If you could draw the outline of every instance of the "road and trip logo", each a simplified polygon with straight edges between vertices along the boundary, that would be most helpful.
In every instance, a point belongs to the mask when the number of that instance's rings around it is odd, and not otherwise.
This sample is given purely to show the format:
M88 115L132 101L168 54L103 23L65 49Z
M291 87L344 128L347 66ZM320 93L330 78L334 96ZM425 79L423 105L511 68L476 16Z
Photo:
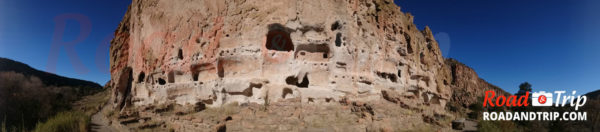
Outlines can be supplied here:
M483 106L484 108L503 107L521 107L524 109L504 109L504 111L484 111L482 117L484 121L583 121L587 120L587 112L583 111L579 111L585 104L587 100L586 95L577 95L575 91L568 92L566 91L556 91L552 92L540 91L531 93L527 92L522 95L512 95L508 96L502 95L498 95L493 91L490 90L485 92ZM558 107L562 108L567 107L565 112L563 109L560 113Z

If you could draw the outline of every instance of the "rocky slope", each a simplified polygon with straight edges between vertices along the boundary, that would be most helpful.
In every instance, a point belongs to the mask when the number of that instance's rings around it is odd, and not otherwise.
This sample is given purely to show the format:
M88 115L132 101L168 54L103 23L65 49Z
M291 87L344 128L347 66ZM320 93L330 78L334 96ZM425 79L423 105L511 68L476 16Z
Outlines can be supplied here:
M460 106L466 109L469 105L483 100L478 100L478 97L482 97L485 95L485 91L490 90L495 91L496 94L511 95L511 94L494 85L489 83L482 79L478 77L477 73L471 68L461 63L454 59L446 59L446 66L450 67L451 71L451 84L452 94L451 103L453 103L453 106Z
M327 115L341 111L350 121L351 130L364 130L373 126L386 130L417 129L423 122L446 129L449 122L445 121L454 118L446 109L448 101L458 101L465 107L471 103L487 89L503 91L479 78L472 69L454 60L445 60L429 28L418 30L410 14L401 12L399 7L390 0L332 0L328 1L318 0L228 0L222 1L200 0L196 1L134 0L116 31L110 47L111 84L115 87L112 101L116 111L120 111L121 119L145 120L138 128L148 128L143 126L168 126L178 130L190 130L218 126L224 121L200 121L202 125L194 125L194 119L173 123L180 119L160 113L176 108L202 110L206 107L219 108L233 104L241 105L243 109L232 113L227 119L240 124L253 122L242 117L262 117L257 115L258 104L272 109L266 109L268 115L288 114L303 125L287 124L297 127L290 130L311 130L315 126L306 125L310 111ZM271 124L253 124L249 126L274 125L276 129L287 123L274 119ZM148 124L146 120L153 116L154 124ZM318 106L328 106L332 109L323 110ZM410 112L397 113L399 108ZM245 109L254 114L243 114Z
M600 90L595 90L597 91L588 92L590 93L585 94L588 98L593 99L600 99Z

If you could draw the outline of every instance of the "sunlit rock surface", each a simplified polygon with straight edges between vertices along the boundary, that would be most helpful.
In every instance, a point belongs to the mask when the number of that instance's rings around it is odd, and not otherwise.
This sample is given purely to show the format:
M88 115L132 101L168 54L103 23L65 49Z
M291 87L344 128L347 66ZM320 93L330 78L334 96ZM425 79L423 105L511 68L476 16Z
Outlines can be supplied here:
M359 102L387 102L399 108L421 113L412 116L424 122L444 126L450 125L436 122L438 115L446 116L446 105L452 98L454 89L479 90L487 89L487 83L479 79L474 71L466 66L457 68L455 63L451 64L445 60L429 28L418 29L413 22L413 18L410 14L401 12L399 7L390 0L207 0L181 1L161 0L134 0L115 33L115 38L111 41L110 56L111 80L116 87L113 93L113 102L116 109L131 108L152 108L156 106L174 104L185 107L218 107L233 104L243 105L248 104L266 105L281 102L293 102L289 104L325 106L333 104L355 106L359 110L370 109L371 105L363 105ZM408 117L403 118L388 115L380 117L412 120ZM477 97L464 97L471 101ZM370 116L378 115L371 111Z

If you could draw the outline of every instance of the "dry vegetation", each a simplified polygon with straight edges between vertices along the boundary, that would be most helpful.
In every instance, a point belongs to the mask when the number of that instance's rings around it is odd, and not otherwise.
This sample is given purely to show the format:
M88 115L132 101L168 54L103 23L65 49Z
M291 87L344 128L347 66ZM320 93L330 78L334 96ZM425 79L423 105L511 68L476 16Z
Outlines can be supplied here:
M39 123L48 120L49 123L44 126L40 126L37 128L45 128L42 130L49 131L46 126L54 126L51 124L62 124L74 121L88 121L90 117L80 117L80 115L84 115L85 111L78 111L64 112L72 109L72 103L82 98L83 96L98 92L100 89L82 87L58 86L47 86L37 77L24 75L20 73L12 72L0 72L0 100L0 117L2 124L2 131L28 131L35 127ZM51 119L49 118L57 114L57 117ZM63 128L68 126L59 126ZM62 129L53 129L59 131Z
M45 122L37 124L37 125L34 131L37 132L54 132L73 131L77 131L84 132L90 130L89 125L90 127L90 120L92 115L99 111L109 98L109 90L104 90L104 91L88 96L83 97L83 98L72 105L72 109L58 114L50 118Z

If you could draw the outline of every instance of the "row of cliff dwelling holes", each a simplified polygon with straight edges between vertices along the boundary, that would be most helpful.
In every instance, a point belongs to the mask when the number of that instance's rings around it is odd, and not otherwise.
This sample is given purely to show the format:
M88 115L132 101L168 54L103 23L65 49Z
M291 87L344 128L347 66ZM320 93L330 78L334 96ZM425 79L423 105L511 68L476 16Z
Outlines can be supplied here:
M143 72L140 72L139 76L138 74L137 82L140 83L144 82L146 74L145 76L145 72L141 71ZM157 78L159 79L157 80L160 85L165 85L166 83L167 82L163 79L161 78Z
M330 50L327 44L311 44L307 45L298 45L296 50L299 51L295 53L299 54L298 53L303 56L306 55L306 52L315 53L322 53L322 56L324 59L329 57Z
M137 83L141 83L146 81L144 81L146 78L145 71L144 73L143 71L139 73L137 79ZM162 78L158 78L157 81L158 84L160 85L164 85L168 82L166 81Z
M376 73L379 77L383 78L388 79L393 82L397 82L398 78L402 77L401 76L401 70L398 70L398 71L397 75L391 74L392 73L376 72ZM358 81L362 83L364 83L369 85L373 84L369 81L364 80L364 76L363 78L362 76L358 78L362 81ZM352 80L356 79L354 78L356 77L351 77ZM332 81L334 82L330 82L333 84L335 84L335 81ZM338 76L336 75L333 77L338 78ZM342 76L342 78L344 78L347 76Z
M175 75L176 73L172 71L168 73L167 79L168 79L167 81L162 78L159 77L157 80L158 84L161 85L165 85L167 82L168 80L168 83L175 83ZM138 74L137 82L140 83L144 82L145 77L145 73L144 72L140 72L139 76ZM193 75L194 81L197 81L198 79L198 74L196 73L194 74ZM176 74L180 74L182 73L178 73Z
M310 103L314 103L315 98L310 97L306 100ZM325 101L328 103L334 101L336 101L332 98L325 98Z
M368 85L372 85L372 82L367 80L364 80L366 79L362 76L359 76L359 80L358 81L359 83L363 83ZM355 78L356 77L352 76L348 79L352 79L350 80L355 81ZM344 79L347 77L345 76L341 76L342 79ZM333 81L330 83L334 84L337 82ZM334 78L338 78L338 75L335 75Z
M270 50L283 51L290 51L294 50L294 45L290 36L290 32L294 29L290 29L280 24L276 23L268 25L269 32L267 33L267 37L266 48ZM318 32L322 32L324 30L323 29L319 27L309 26L305 26L299 29L297 29L304 33L308 31L313 30ZM338 32L336 35L335 45L339 48L342 44L342 37L341 33ZM342 25L338 20L331 25L331 30L333 31L338 30L342 28Z
M232 56L237 52L237 49L235 48L230 52L229 48L228 50L221 50L219 54L221 56L226 56L224 55L228 54ZM243 52L243 50L240 51Z
M345 76L341 76L341 78L345 79L347 77ZM356 78L353 76L351 76L351 79L353 80ZM358 78L361 79L361 80L365 78L361 76ZM338 75L335 75L334 78L338 78Z
M162 78L158 78L158 82L160 85L164 85L168 82L169 83L175 83L175 74L179 75L183 75L184 74L180 71L170 71L167 75L167 81L166 81ZM224 70L222 66L222 63L224 62L219 61L218 64L217 69L217 73L218 77L223 78L224 76ZM198 81L199 79L199 75L200 71L194 68L192 68L192 74L191 74L193 82L194 81ZM138 78L138 83L141 83L145 77L145 76L144 72L141 72ZM200 84L203 84L203 82L200 82Z
M397 78L396 75L390 73L382 72L376 72L377 75L381 78L388 79L393 82L397 82ZM400 71L397 72L399 72L398 75L399 77L400 75Z
M319 53L323 53L323 58L328 58L330 50L327 44L318 44L302 45L298 45L296 50L295 48L294 50L294 45L289 35L289 31L292 30L283 26L279 24L272 24L270 25L269 26L269 33L268 31L267 37L266 48L270 50L283 51L290 51L297 50L296 54L300 53L299 54L305 56L307 51L308 52L314 53L315 52ZM302 30L310 30L308 29L299 29Z

